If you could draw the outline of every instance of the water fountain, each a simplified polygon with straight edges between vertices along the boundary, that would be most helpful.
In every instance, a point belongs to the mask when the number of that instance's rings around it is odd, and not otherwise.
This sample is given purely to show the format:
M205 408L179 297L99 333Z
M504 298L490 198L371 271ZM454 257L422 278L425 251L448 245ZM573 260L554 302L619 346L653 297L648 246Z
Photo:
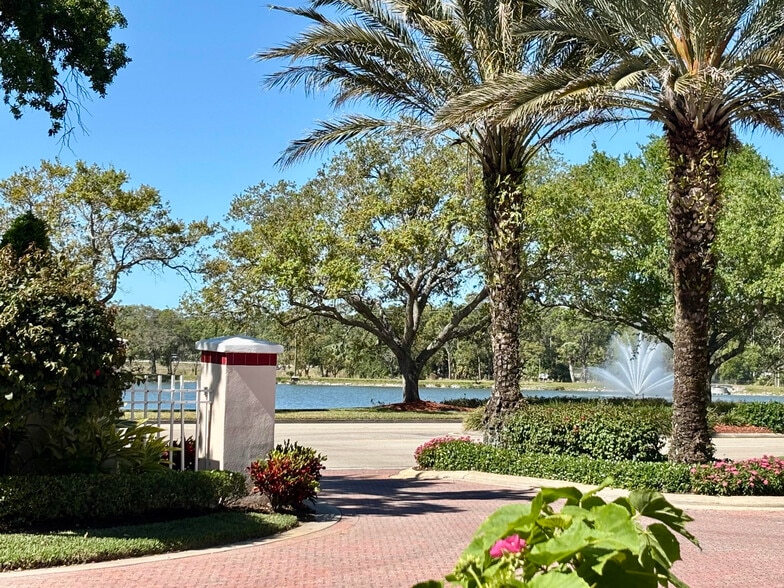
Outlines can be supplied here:
M640 336L634 340L630 340L615 336L612 345L615 355L615 360L606 368L592 368L591 372L597 378L615 391L631 395L635 398L652 397L671 397L673 385L673 375L665 366L664 358L659 344L652 343Z

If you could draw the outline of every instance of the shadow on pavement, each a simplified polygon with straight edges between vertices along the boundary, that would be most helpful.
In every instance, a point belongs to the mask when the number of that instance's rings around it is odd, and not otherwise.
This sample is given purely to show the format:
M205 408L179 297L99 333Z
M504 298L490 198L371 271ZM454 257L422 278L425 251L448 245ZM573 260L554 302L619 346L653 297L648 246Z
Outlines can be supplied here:
M323 477L321 499L340 510L343 516L366 515L403 517L438 513L470 511L473 503L494 500L513 502L530 501L537 492L530 490L519 490L488 488L472 490L456 490L450 481L401 479L331 475Z

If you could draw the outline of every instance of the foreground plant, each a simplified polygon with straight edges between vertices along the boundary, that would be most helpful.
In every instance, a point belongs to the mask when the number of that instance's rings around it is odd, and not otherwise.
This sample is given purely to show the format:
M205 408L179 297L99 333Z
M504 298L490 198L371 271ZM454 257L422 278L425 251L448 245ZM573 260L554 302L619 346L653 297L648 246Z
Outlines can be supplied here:
M688 588L671 572L671 566L682 557L675 532L699 547L698 540L685 529L685 524L693 519L656 492L635 491L608 504L597 494L606 484L585 494L574 488L543 488L529 504L508 505L496 511L482 524L446 581L467 588L494 587L541 588L598 588L674 586ZM414 588L435 588L444 586L444 581L431 581L418 584ZM567 501L559 512L554 509L551 503L563 499ZM639 521L642 516L658 521L645 526Z

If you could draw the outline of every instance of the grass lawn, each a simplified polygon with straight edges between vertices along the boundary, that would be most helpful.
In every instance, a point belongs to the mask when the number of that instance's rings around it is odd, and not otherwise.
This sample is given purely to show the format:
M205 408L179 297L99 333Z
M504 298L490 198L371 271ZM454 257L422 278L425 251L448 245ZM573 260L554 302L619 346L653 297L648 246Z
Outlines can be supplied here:
M272 535L293 528L299 524L294 515L249 513L228 511L172 521L140 525L42 533L5 533L0 536L0 570L4 571L39 568L110 560L217 546Z
M404 421L409 422L414 421L418 422L435 421L461 421L466 416L466 411L449 411L437 412L415 411L397 411L380 408L357 408L353 409L294 410L277 410L275 416L276 422L301 422L305 421L312 422L357 421Z

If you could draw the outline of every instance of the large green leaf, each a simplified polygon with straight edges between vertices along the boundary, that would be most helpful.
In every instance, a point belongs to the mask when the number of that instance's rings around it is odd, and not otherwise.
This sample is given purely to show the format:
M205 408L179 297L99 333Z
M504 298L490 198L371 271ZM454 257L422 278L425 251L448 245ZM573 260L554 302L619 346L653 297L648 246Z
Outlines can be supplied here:
M661 493L650 491L634 491L630 493L628 498L629 502L639 514L660 521L699 547L697 539L685 528L685 524L694 519L681 509L676 507L669 503Z
M554 571L533 577L527 585L531 588L591 588L589 584L584 580L575 574L571 574Z

